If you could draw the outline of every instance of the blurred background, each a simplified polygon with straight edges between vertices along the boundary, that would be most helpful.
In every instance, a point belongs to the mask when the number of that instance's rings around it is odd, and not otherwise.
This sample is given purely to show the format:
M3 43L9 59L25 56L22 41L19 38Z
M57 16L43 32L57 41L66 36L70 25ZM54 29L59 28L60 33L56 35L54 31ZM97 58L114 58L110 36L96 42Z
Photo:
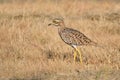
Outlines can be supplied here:
M23 79L56 80L85 80L120 80L120 0L0 0L0 79ZM83 66L79 62L79 57L74 63L73 54L73 48L65 44L60 38L58 34L57 28L53 26L49 27L48 28L48 24L52 21L53 18L63 18L65 22L66 27L73 28L83 33L92 40L99 44L104 46L104 49L99 47L89 46L84 46L80 47L82 52L83 62Z

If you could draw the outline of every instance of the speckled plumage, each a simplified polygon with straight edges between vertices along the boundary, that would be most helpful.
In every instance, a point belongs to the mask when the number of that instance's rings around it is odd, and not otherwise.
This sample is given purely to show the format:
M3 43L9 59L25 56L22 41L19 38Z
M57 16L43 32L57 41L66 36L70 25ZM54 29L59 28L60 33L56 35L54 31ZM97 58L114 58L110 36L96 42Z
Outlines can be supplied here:
M58 32L62 40L66 43L72 46L73 45L79 46L86 45L93 45L97 44L95 43L88 38L82 33L76 30L70 28L62 27L60 28L59 28Z
M92 41L84 35L84 34L77 30L71 28L67 28L65 25L63 20L61 19L53 19L52 23L48 24L49 26L52 25L58 27L58 32L62 40L67 44L71 46L75 49L74 56L74 60L76 60L77 53L79 53L80 61L82 64L82 58L81 53L79 49L77 49L77 46L88 45L92 45L96 46L97 44L96 43Z

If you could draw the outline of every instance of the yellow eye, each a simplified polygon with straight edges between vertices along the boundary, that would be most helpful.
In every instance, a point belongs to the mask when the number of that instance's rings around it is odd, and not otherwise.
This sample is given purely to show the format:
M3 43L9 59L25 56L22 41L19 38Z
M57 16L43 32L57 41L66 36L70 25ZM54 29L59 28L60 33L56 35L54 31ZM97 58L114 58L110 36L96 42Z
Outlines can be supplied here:
M56 23L55 19L54 21L53 19L53 23Z
M53 20L53 23L59 23L57 21Z

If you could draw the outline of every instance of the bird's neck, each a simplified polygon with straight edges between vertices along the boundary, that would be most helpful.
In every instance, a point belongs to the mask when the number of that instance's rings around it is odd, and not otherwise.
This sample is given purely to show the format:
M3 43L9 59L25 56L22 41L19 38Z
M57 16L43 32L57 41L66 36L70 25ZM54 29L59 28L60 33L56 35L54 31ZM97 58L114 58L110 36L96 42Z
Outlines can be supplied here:
M59 33L63 31L66 27L64 26L60 26L58 29L58 31Z
M58 28L58 32L60 32L66 28L64 22L60 23L60 26Z

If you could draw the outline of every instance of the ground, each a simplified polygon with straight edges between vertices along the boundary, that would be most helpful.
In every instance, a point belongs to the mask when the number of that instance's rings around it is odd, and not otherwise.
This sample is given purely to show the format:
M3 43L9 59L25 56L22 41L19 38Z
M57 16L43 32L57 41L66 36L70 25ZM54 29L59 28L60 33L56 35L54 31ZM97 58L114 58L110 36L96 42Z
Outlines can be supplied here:
M12 79L17 80L15 79L48 80L120 80L120 1L116 0L104 0L100 1L94 0L41 0L24 0L26 1L20 0L0 0L0 79ZM82 53L83 60L83 64L80 64L78 57L75 62L73 56L73 48L63 42L59 37L57 27L51 26L50 28L48 25L52 20L52 19L57 17L64 18L65 23L66 27L73 28L83 33L92 40L96 42L103 47L88 46L80 46Z

